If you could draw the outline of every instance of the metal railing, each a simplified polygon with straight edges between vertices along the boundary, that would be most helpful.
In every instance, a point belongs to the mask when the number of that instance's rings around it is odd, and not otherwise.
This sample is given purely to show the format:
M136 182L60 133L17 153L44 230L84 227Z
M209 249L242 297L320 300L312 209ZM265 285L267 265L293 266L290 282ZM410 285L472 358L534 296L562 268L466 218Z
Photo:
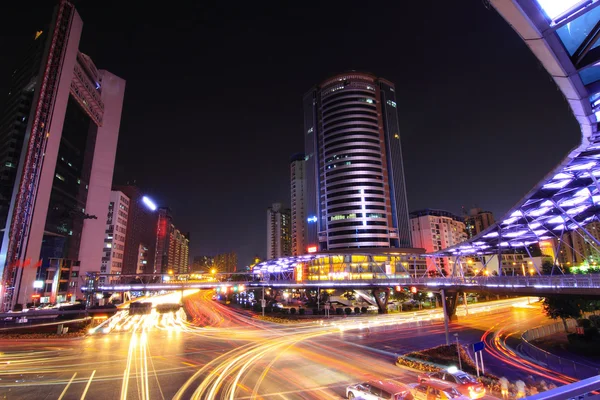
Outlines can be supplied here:
M555 355L535 346L531 341L537 339L559 332L564 332L564 325L561 321L550 325L545 325L525 331L522 335L522 343L520 348L521 352L528 356L538 364L547 368L578 379L584 379L598 375L600 375L600 368L585 364L579 362ZM567 327L571 329L577 327L577 322L573 318L566 321Z

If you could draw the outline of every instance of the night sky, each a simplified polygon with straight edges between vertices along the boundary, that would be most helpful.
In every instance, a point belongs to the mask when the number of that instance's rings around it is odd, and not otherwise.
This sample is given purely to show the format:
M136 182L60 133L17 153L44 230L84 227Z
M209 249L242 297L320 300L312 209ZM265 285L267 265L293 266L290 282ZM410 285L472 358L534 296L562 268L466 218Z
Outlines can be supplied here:
M108 70L127 80L114 181L120 183L133 180L160 204L172 207L176 227L191 232L191 256L236 250L240 265L247 264L255 253L263 257L266 251L266 208L275 202L289 203L289 157L303 150L303 93L332 74L350 70L370 71L395 83L410 209L439 208L459 214L462 208L475 205L493 212L498 218L511 207L579 141L579 128L563 97L548 74L509 25L481 0L454 1L318 2L157 2L86 1L75 2L85 25L80 50L92 57L98 68ZM13 1L0 26L0 94L7 94L11 70L18 64L19 55L34 33L50 21L53 1Z

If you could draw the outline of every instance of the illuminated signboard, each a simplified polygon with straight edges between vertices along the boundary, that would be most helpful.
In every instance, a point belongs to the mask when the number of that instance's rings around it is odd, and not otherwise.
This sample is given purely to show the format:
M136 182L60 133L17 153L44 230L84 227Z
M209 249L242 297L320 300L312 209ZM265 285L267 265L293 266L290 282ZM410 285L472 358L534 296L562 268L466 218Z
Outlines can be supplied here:
M35 282L34 280L33 286L34 288L39 289L44 287L44 281L40 280L36 280Z
M317 217L315 216L310 216L312 217L308 217L307 220L308 223L316 223L317 221Z
M308 253L316 253L317 251L317 246L315 245L311 246L308 246L307 249Z

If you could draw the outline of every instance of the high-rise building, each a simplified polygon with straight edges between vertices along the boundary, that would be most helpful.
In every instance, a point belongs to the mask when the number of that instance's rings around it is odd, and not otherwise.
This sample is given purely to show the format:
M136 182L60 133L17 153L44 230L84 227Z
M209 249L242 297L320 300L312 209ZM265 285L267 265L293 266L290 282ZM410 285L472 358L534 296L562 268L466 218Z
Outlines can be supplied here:
M123 186L115 186L115 190L122 191L129 199L129 208L127 228L125 239L125 246L122 270L122 274L150 273L154 273L157 236L158 207L148 196L144 195L137 186L129 185Z
M232 273L237 271L237 254L234 252L227 253L219 254L214 256L214 267L217 272L224 273Z
M408 210L394 85L386 80L367 73L349 72L329 78L309 91L304 97L304 115L306 167L306 182L307 246L311 251L342 248L411 247L411 239L408 218Z
M291 255L291 218L289 209L284 209L281 203L275 203L267 209L267 259L279 258Z
M73 5L65 0L61 0L56 8L49 28L36 33L31 48L22 63L15 70L7 104L0 119L0 153L6 175L2 174L0 209L4 230L0 255L0 267L2 279L2 309L7 310L15 304L29 302L34 280L41 281L42 292L51 294L49 301L63 301L77 296L86 272L100 270L105 226L104 219L109 201L125 85L125 81L105 70L98 70L90 58L78 50L83 23ZM52 259L61 268L54 268L48 261ZM63 266L70 266L66 273Z
M174 226L170 209L166 207L161 207L158 211L156 250L155 265L154 269L156 273L161 273L166 274L170 273L179 274L188 273L189 265L189 240L187 236L183 234Z
M100 269L100 273L113 274L121 274L123 266L124 253L130 200L125 194L119 191L111 191L110 199L106 221L106 228L104 241L102 261ZM105 283L104 276L100 278Z
M469 213L464 218L466 232L469 239L475 236L490 226L494 224L495 221L493 215L490 211L484 211L479 208L473 208L469 210Z
M305 236L306 232L306 226L308 222L306 218L305 205L306 184L305 173L305 158L304 154L298 154L292 157L290 166L291 198L292 251L292 255L301 255L307 253Z
M558 238L551 241L555 248L558 247L557 261L564 267L581 266L591 265L593 266L600 265L600 250L593 240L600 241L600 222L595 221L583 226L587 233L580 229L576 229L572 231L566 231L557 235L560 239L560 246L557 246Z
M411 212L410 217L413 245L418 248L422 248L428 252L435 252L458 244L466 240L465 225L461 218L446 211L426 209ZM427 258L428 270L445 270L449 272L449 260L445 258L436 258L437 268L432 258Z
M215 264L215 259L211 256L195 256L193 260L192 267L193 272L202 272L207 273L211 271Z

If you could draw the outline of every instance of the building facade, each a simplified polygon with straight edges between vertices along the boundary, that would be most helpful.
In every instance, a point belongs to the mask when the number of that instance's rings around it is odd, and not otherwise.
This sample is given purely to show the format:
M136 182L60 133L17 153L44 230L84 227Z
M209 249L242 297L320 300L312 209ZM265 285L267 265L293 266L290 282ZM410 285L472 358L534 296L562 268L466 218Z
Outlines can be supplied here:
M410 217L413 245L417 248L423 248L427 253L434 252L456 245L466 240L465 225L462 218L443 210L436 210L427 209L415 211L410 213ZM433 271L440 271L445 270L447 274L451 271L450 260L446 258L427 258L428 270Z
M214 256L214 267L216 272L225 273L232 273L237 271L237 254L234 252L225 253L219 254Z
M289 209L284 209L281 203L275 203L267 209L267 259L277 258L281 257L290 256L292 251L291 234L291 213Z
M70 300L77 296L86 272L100 271L105 227L104 219L109 201L125 85L125 81L107 71L98 70L90 58L78 50L83 23L72 3L61 0L56 8L49 28L36 33L34 42L20 67L15 70L8 106L3 109L4 116L0 120L0 137L7 139L0 144L0 152L6 159L2 167L11 169L3 178L0 210L3 214L0 218L4 224L0 262L2 281L2 308L7 311L16 303L30 302L31 288L36 280L49 284L60 283L62 289L49 291ZM55 279L59 270L50 266L50 260L57 260L56 265L71 265L66 293L61 279ZM24 268L27 264L39 268Z
M192 267L193 272L209 273L215 264L215 259L211 256L195 256L193 260Z
M123 267L124 252L130 201L128 197L123 193L119 191L111 191L110 199L106 221L106 227L101 267L99 272L114 275L121 274ZM103 277L101 277L102 282L108 281Z
M292 157L290 167L291 197L292 255L298 255L305 254L307 251L305 238L307 221L305 206L306 182L305 175L306 167L306 163L304 154L298 154Z
M309 91L304 97L304 115L306 167L306 211L308 223L306 237L307 247L318 250L329 250L347 248L401 247L408 248L412 246L408 218L408 210L394 85L390 82L367 73L351 72L329 78Z
M495 221L493 215L490 211L484 211L479 208L473 208L469 210L469 213L464 218L466 234L469 239L475 236L490 226L494 224Z
M129 198L129 209L122 269L122 274L154 273L156 250L157 234L158 208L155 203L136 186L132 185L126 185L124 186L115 186L115 190L122 192Z

